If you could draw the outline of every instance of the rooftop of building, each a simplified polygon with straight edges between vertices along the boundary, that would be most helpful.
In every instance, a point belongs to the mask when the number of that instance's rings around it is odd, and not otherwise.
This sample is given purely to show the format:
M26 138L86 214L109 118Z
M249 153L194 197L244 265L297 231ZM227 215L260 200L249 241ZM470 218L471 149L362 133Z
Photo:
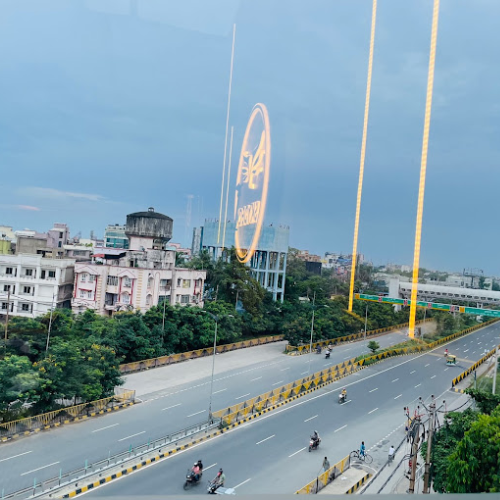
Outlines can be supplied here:
M168 216L165 215L157 212L155 212L153 207L150 207L147 212L138 212L126 215L128 216L126 217L139 217L148 218L163 219L173 221L173 219Z

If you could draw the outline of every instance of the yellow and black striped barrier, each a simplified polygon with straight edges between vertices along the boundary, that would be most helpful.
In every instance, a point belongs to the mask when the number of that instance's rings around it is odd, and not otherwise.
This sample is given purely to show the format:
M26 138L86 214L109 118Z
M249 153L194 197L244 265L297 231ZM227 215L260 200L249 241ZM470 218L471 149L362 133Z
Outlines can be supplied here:
M341 460L331 467L326 471L297 491L296 490L296 494L315 494L319 492L323 488L334 480L346 470L350 467L350 458L351 457L347 456Z
M494 355L497 348L495 348L490 351L478 361L475 363L470 367L455 378L453 379L452 383L452 387L453 387L463 380L472 373L481 365L486 361L492 356Z
M366 483L368 482L372 475L373 474L368 473L367 474L347 491L346 490L346 494L351 494L355 493L358 489Z

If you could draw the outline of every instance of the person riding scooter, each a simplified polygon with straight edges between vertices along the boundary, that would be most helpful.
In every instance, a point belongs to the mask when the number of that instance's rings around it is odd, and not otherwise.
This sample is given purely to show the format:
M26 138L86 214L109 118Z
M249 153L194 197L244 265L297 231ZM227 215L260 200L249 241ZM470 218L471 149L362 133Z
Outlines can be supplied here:
M316 429L311 437L312 442L313 440L313 448L317 448L319 444L320 440L320 438L318 432L317 433Z
M318 345L316 349L317 353L317 354L321 354L322 348L321 350L321 346Z
M347 397L347 393L346 388L343 388L339 396L340 403L346 401Z
M327 349L325 353L325 357L326 359L330 358L331 350L329 349Z

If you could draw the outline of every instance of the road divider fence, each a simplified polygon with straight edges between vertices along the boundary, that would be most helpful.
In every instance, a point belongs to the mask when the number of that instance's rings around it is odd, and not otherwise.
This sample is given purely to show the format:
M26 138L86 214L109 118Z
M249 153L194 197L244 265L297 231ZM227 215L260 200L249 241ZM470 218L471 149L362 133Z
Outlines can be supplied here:
M197 359L213 355L213 347L206 348L175 354L128 363L119 365L121 374L128 374L165 366L189 360ZM284 335L275 335L254 339L246 340L230 344L220 345L216 347L216 353L220 354L249 347L261 345L280 341L284 340Z
M222 419L222 425L226 426L238 421L244 419L250 415L261 412L279 403L310 390L335 381L353 372L359 367L355 362L355 357L339 364L284 385L253 398L247 400L231 406L225 409L214 412L213 417Z
M452 387L454 387L463 380L475 371L481 365L489 359L495 354L497 347L496 347L490 351L486 354L478 361L470 367L455 378L453 379L452 383Z
M130 390L118 388L117 393L113 396L90 402L63 408L42 414L8 422L0 422L0 441L4 442L21 436L39 432L44 430L73 422L77 422L98 415L114 411L120 408L134 404L135 398L135 390Z
M296 490L296 494L316 494L322 489L329 484L334 481L348 469L350 468L350 456L347 456L341 460L324 472L319 475L313 480L297 491Z
M324 347L330 344L334 346L344 343L353 341L364 338L364 332L358 332L350 335L334 338L313 343L312 346L313 351L319 346ZM386 327L368 331L366 333L366 337L374 336L383 333L398 330L409 326L408 322L398 325ZM310 350L310 344L299 346L286 345L287 354L293 354L297 355L308 354ZM420 320L415 324L420 324L424 322L424 320ZM430 319L426 320L426 322L433 321Z

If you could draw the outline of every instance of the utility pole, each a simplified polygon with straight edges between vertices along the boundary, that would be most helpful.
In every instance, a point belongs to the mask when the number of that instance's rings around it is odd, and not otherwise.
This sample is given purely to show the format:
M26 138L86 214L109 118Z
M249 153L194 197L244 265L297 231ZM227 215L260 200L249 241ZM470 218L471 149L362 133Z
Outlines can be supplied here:
M52 321L54 306L55 293L53 293L51 309L50 313L50 317L49 321L48 330L47 340L46 347L46 354L49 348L50 338Z
M420 435L420 425L421 423L420 416L415 417L415 422L416 428L415 435L412 447L411 460L412 458L412 466L408 494L414 494L415 482L417 463Z
M427 454L425 466L424 483L423 494L430 494L430 471L431 451L433 438L434 428L434 421L436 413L436 405L433 396L433 400L429 407L430 411L429 428L427 442Z
M5 332L5 339L4 354L6 354L7 347L8 331L9 314L10 306L10 285L8 291L7 311L6 315Z

